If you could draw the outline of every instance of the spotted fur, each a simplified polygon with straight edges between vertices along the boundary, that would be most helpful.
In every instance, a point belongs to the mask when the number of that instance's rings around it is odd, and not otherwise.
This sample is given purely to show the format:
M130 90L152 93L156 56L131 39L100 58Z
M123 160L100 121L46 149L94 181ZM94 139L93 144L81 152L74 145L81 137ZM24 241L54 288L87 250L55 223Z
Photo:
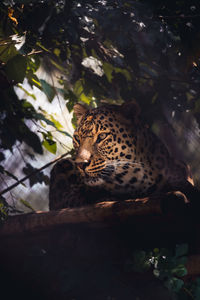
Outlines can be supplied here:
M105 190L112 194L131 196L132 198L146 196L162 191L164 189L175 189L180 186L188 180L189 173L188 169L184 163L175 161L170 155L166 147L140 120L139 109L135 103L129 103L121 106L113 105L106 105L92 109L87 109L83 106L79 104L75 105L74 110L77 117L78 126L74 133L73 143L76 153L75 162L73 165L76 171L74 171L84 187L90 192L96 189ZM56 177L51 180L50 192L50 199L56 198L52 187L56 181ZM55 167L52 175L55 177ZM66 171L64 176L68 176ZM62 196L58 199L63 203L61 200ZM63 181L63 190L65 185Z

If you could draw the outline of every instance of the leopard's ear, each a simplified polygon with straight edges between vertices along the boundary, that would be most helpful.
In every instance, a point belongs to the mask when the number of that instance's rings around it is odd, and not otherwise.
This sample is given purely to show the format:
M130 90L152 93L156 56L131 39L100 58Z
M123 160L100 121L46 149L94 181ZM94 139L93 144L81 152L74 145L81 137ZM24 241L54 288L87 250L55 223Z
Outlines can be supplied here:
M139 106L137 102L135 100L131 100L133 101L123 103L121 107L121 111L126 118L133 121L137 122L141 111Z
M85 114L87 110L87 108L83 105L79 103L75 104L73 108L74 110L75 115L77 119L77 124L79 124L82 118Z

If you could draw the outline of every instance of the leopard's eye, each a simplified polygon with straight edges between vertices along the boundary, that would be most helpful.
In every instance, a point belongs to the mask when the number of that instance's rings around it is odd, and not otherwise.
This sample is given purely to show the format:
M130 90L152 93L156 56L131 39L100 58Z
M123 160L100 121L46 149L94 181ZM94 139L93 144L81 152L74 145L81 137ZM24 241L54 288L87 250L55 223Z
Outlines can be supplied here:
M100 133L97 138L96 142L98 143L103 140L107 137L108 133L103 132L105 133Z

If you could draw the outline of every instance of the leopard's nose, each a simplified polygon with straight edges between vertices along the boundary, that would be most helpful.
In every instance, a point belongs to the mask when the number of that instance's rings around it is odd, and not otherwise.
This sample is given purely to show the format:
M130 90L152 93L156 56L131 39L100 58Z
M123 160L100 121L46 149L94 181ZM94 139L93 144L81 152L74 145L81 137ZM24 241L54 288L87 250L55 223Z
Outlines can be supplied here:
M77 166L82 170L85 171L86 167L90 164L90 162L85 160L84 162L76 162Z
M90 150L83 148L85 147L80 147L80 148L77 155L76 160L76 162L86 162L90 160L91 156L91 151L88 151Z

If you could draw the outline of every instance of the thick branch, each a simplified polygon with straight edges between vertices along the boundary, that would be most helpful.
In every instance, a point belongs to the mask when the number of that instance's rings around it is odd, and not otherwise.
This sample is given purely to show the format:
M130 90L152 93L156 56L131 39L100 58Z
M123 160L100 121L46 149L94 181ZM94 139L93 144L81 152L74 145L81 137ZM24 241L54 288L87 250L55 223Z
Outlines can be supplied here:
M9 218L0 228L1 246L1 250L4 256L8 255L8 262L14 255L23 259L25 253L37 245L41 245L51 253L49 246L57 248L61 260L66 259L72 260L74 264L81 264L78 259L79 255L86 257L91 264L90 254L94 256L93 258L97 265L96 259L102 256L101 249L112 249L107 251L109 259L113 259L113 246L117 254L121 257L124 249L131 247L136 248L146 244L151 247L148 243L153 243L154 247L167 241L168 246L177 242L177 236L179 242L188 242L192 245L194 252L198 254L200 249L200 243L196 237L196 233L200 228L200 224L197 220L193 225L191 216L186 213L188 207L184 198L180 201L172 197L175 194L166 194L162 196L139 199L131 199L124 201L103 202L88 206L77 208L67 208L55 211L34 213L15 216ZM187 264L188 276L200 274L200 255L191 255ZM176 215L178 209L182 209L185 204L184 215ZM92 249L88 254L91 245L95 245L94 254ZM62 257L67 252L70 258ZM190 238L193 233L195 238ZM175 214L171 214L172 209ZM178 206L174 205L177 201ZM167 212L166 207L170 209ZM163 208L166 213L163 214ZM61 249L65 249L64 253ZM76 249L75 256L73 256Z
M14 216L9 218L3 225L0 229L0 236L11 235L28 232L44 230L48 229L53 226L65 224L70 224L91 223L89 224L98 223L111 222L115 221L120 222L126 219L131 216L142 216L152 214L161 214L161 210L160 206L159 199L153 196L150 200L145 203L146 199L143 199L143 201L127 200L122 202L115 201L111 202L102 202L94 205L77 208L67 208L55 211L33 213Z

